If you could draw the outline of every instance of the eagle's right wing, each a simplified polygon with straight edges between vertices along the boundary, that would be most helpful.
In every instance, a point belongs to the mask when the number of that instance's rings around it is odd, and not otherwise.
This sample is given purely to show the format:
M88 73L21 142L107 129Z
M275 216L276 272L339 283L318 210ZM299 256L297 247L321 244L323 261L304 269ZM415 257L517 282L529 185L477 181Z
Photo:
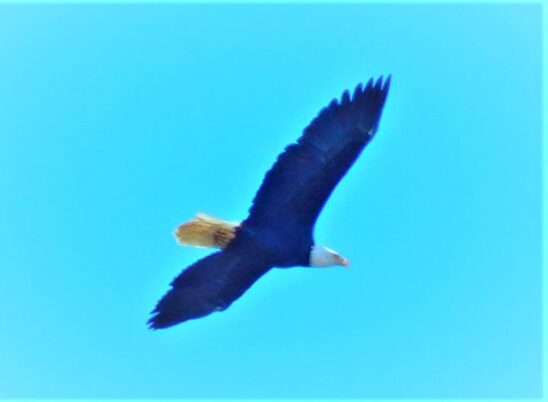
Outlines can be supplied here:
M352 96L346 90L340 101L334 100L311 122L297 142L288 146L267 174L254 200L248 218L242 224L251 229L266 229L271 232L292 233L299 231L311 235L314 224L322 208L332 192L376 132L390 85L390 76L384 81L381 76L375 83L372 79L363 87L358 84Z

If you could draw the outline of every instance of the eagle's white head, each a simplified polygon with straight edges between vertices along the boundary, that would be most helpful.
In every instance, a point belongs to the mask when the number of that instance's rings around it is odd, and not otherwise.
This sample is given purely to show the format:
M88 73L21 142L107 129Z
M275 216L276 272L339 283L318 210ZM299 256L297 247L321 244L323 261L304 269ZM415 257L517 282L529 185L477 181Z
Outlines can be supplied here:
M309 259L309 265L312 267L325 267L334 266L338 265L347 268L349 267L349 260L339 254L333 250L318 244L312 246Z

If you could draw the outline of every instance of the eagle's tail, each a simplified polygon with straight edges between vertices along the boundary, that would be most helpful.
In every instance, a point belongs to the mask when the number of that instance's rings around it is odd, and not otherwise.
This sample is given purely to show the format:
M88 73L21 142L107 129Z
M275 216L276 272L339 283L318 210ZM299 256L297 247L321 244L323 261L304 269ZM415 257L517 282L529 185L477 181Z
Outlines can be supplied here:
M210 247L224 249L234 237L239 224L231 222L227 222L207 215L199 212L194 219L180 225L176 230L175 235L179 243L184 245L204 247Z

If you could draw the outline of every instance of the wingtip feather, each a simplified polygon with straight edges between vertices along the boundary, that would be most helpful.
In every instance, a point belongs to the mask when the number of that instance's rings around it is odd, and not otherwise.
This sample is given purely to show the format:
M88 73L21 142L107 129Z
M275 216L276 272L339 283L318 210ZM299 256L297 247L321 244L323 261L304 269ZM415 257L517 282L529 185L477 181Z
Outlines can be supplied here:
M167 325L160 320L159 317L160 317L158 313L154 313L156 314L148 320L147 321L147 326L149 330L155 331L157 330L166 328L174 324L169 324Z
M345 90L342 95L341 100L341 105L345 105L350 103L351 99L350 94L348 90Z
M352 100L354 101L363 91L363 87L362 83L359 83L355 88L353 93Z
M377 81L375 83L374 88L377 90L381 90L381 88L383 81L383 76L381 75L382 76L378 77Z
M392 75L390 73L385 80L384 83L382 87L382 91L385 97L387 95L390 87L391 79Z

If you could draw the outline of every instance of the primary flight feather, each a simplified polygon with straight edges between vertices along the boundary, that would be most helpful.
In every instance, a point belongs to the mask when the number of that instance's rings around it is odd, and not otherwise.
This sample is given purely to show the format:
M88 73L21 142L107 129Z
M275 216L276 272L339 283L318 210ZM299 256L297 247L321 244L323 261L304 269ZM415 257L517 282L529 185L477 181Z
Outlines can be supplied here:
M381 77L375 81L371 78L365 86L358 85L352 95L346 90L339 101L335 99L311 122L297 142L288 146L267 173L253 201L247 219L240 223L231 223L203 215L180 226L176 234L181 243L191 245L213 247L221 249L186 268L171 283L171 288L157 304L148 323L152 329L164 328L225 309L251 287L253 283L273 267L287 268L295 266L318 267L338 265L347 266L348 261L333 250L315 243L313 237L314 225L329 196L376 132L390 85L390 76L385 80Z

